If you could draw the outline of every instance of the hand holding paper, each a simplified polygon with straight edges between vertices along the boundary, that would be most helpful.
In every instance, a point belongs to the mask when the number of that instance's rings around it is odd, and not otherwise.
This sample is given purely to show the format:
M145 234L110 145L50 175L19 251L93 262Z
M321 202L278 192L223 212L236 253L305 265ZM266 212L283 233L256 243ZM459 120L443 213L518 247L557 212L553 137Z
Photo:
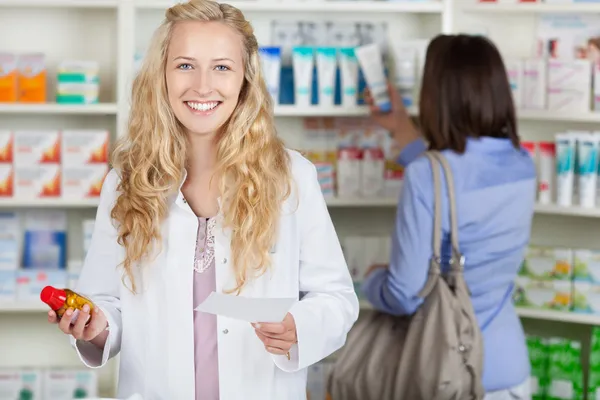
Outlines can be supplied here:
M241 320L253 323L262 322L278 323L283 321L291 307L297 300L293 298L252 298L239 296L229 295L214 292L209 295L205 301L194 310L203 312Z
M288 311L297 300L292 298L247 298L238 296L228 295L212 292L206 300L197 307L196 311L204 312L242 320L252 323L257 336L263 343L268 352L279 355L286 355L290 359L289 351L297 341L296 325L293 317Z

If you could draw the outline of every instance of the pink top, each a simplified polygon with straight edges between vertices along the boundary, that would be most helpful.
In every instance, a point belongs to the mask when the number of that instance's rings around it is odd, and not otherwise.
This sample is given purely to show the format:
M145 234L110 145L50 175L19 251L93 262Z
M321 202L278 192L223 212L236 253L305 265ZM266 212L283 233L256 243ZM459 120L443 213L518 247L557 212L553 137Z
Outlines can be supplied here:
M219 400L217 326L216 316L193 310L194 316L195 377L196 400ZM212 233L214 225L214 219L199 218L196 251L194 263L194 309L198 306L208 295L216 289L216 283L214 253L214 237Z

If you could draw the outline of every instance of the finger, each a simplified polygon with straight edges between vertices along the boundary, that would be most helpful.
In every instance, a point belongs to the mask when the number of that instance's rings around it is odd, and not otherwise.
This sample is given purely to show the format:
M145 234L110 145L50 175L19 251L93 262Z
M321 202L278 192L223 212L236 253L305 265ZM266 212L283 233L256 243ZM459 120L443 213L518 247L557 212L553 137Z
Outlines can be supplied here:
M84 329L85 329L86 322L89 316L89 305L85 304L83 308L79 312L76 320L72 328L72 334L75 338L79 339L83 338Z
M58 322L58 318L56 312L52 310L51 309L48 313L48 322L53 324L57 324Z
M93 339L97 336L106 328L107 324L107 319L105 315L96 307L91 314L91 319L88 325L84 331L84 340L88 341Z
M258 324L254 324L255 329L257 329L261 332L265 334L282 334L286 332L287 330L283 323L256 323Z
M256 334L266 347L269 347L278 349L283 350L287 353L293 344L290 339L272 338L265 335L257 331Z
M59 327L63 332L67 334L71 334L71 322L73 313L73 309L69 308L63 315L59 323Z
M283 355L287 354L289 350L283 350L278 348L265 346L267 347L265 347L269 353L277 355Z

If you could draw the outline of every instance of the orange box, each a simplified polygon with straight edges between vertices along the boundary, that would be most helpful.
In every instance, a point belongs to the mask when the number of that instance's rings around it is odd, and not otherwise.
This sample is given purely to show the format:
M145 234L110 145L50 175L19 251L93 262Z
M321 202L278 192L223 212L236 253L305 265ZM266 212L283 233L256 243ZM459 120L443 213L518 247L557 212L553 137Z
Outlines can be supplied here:
M13 136L12 132L0 130L0 163L12 163L14 158L13 155Z
M63 166L76 166L88 164L108 164L109 131L103 130L63 130L61 133L62 140L61 147L61 156Z
M14 169L12 164L0 164L0 198L8 197L12 197L14 194Z
M61 151L60 147L61 143L60 136L60 132L52 130L50 131L14 131L14 162L16 166L30 166L38 164L50 164L55 163L60 164L61 160Z
M61 193L61 167L57 164L40 164L38 165L15 167L14 190L14 194L16 198L31 199L60 197Z
M73 200L80 200L88 198L96 198L100 196L103 183L108 171L108 164L89 164L87 165L62 167L62 198Z
M9 53L0 53L0 103L13 103L17 101L17 56Z
M20 56L17 64L18 76L18 101L25 103L42 103L46 102L46 84L47 74L45 64L45 56L39 52L32 54L27 54Z

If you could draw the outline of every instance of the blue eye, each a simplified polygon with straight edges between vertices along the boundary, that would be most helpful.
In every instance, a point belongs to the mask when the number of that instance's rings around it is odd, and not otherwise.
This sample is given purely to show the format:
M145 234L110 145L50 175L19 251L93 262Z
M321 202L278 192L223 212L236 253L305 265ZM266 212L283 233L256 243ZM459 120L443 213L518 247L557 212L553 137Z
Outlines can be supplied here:
M184 63L177 66L178 69L188 70L192 68L191 64Z
M218 71L226 71L230 70L230 68L224 65L219 65L215 67Z

